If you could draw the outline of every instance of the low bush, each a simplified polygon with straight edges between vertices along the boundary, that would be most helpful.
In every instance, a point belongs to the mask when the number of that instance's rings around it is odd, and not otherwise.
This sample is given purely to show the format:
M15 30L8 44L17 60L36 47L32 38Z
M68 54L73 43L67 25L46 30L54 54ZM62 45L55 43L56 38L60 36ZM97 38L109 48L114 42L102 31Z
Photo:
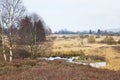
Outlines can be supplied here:
M9 73L16 70L17 69L13 66L11 66L7 65L9 66L0 67L0 75Z
M105 61L105 57L95 56L91 56L87 55L87 57L85 54L81 54L78 58L79 59L75 59L75 61L86 62L98 62Z
M118 44L120 44L120 38L118 41Z
M114 38L110 36L106 36L101 42L101 43L105 43L110 45L114 44L118 44L117 43L114 39Z
M95 43L96 41L94 36L90 36L87 38L88 42L89 43Z
M54 52L50 55L53 57L58 57L56 56L63 57L74 57L72 56L76 57L74 56L79 56L83 54L84 54L84 50L75 51L71 50L72 51L62 51Z
M64 36L61 37L64 39L68 39L70 37Z
M50 38L52 39L53 40L54 40L58 37L55 36Z
M12 56L16 59L18 59L22 58L22 59L30 57L31 55L28 51L21 49L14 49L13 52L14 55Z

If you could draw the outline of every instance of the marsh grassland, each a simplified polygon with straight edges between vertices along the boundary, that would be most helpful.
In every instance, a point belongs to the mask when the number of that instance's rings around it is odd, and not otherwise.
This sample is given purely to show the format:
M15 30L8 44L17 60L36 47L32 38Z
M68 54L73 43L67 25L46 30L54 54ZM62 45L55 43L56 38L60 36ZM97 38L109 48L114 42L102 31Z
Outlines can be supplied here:
M40 43L36 56L38 56L34 59L30 59L30 54L29 47L24 45L15 45L16 48L17 46L17 50L14 50L14 59L12 63L4 63L1 54L0 75L0 80L119 80L120 76L120 44L116 41L119 41L120 37L118 36L111 36L115 39L116 43L112 44L103 43L102 41L107 37L105 36L100 36L98 39L96 35L92 35L94 37L93 41L90 41L90 43L88 38L91 36L86 36L82 39L79 35L49 35L51 36L47 36L47 38L46 42ZM40 60L37 58L41 58L43 57L47 57L45 58L52 57L59 57L64 58L75 57L79 57L74 61L81 62L105 62L108 64L104 67L96 68L94 68L88 65L77 64L66 62L63 60L57 59L53 61L44 60Z

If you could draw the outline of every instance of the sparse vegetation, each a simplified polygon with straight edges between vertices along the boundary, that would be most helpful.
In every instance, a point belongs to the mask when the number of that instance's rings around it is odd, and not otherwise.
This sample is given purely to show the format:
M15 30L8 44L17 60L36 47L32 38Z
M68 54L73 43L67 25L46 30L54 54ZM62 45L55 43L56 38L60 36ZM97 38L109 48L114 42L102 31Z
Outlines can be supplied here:
M118 41L118 44L120 44L120 38Z
M75 32L67 30L68 29L57 31L59 32L55 32L55 34L51 34L52 32L51 28L48 27L40 16L35 13L29 14L28 13L22 2L22 0L0 0L0 53L1 51L0 58L0 80L119 80L120 78L120 39L119 32L110 32L99 29L96 31L90 30L89 32L87 31L79 31ZM91 66L91 64L96 64L97 63L102 63L106 66L99 67L93 68L95 66ZM85 64L86 65L82 65L80 64ZM71 21L73 21L72 18Z
M96 41L94 36L89 36L88 39L88 43L95 43Z
M38 72L44 69L42 68L45 67L44 70L45 72L46 70L45 74L50 75L50 74L48 69L49 67L50 71L53 70L53 72L51 75L54 75L56 72L57 71L56 68L58 69L57 65L58 66L59 64L59 68L61 66L60 70L58 71L62 71L61 74L57 74L60 76L65 72L65 69L62 67L70 68L70 70L73 69L73 70L77 68L78 70L75 72L73 73L75 74L73 77L77 79L79 79L76 75L77 75L76 72L80 75L84 74L84 73L86 70L91 72L96 73L100 76L105 76L105 74L103 75L101 75L101 72L104 73L108 74L111 73L110 76L114 74L112 73L116 73L117 74L115 76L110 78L102 77L98 78L101 80L102 78L103 80L108 78L112 79L116 78L115 79L119 78L117 75L120 74L119 72L111 71L109 71L111 70L115 70L119 71L120 69L119 64L115 64L119 62L119 54L116 53L119 53L119 46L114 47L113 50L109 48L112 45L98 44L95 43L89 44L87 42L88 37L84 39L85 43L85 46L83 47L80 46L79 41L78 36L77 36L73 38L75 39L70 39L68 36L69 40L65 39L60 40L58 39L53 40L51 41L47 41L43 43L40 43L40 46L38 51L38 55L41 57L48 57L53 56L68 57L79 56L78 61L89 63L92 62L107 61L107 66L104 70L100 69L90 68L92 67L87 66L79 65L68 63L65 62L61 60L49 61L39 60L41 61L36 60L32 60L28 58L30 57L30 52L27 46L25 48L25 45L19 45L15 46L19 49L13 49L14 58L13 63L9 64L7 63L1 62L0 67L1 65L0 72L2 80L4 80L6 76L7 77L10 79L13 78L16 80L17 80L23 77L23 79L28 79L28 76L26 75L30 75L33 76L29 79L39 78L42 75L36 75L38 74L34 69L38 68L37 69ZM85 78L85 80L89 79L87 78L93 79L93 77L88 77L87 75L86 79L85 76L82 76L81 79L84 78ZM49 79L53 79L54 78L58 80L60 79L54 77L53 78L49 78ZM15 75L16 73L18 73L21 75ZM71 75L69 74L65 74L65 76ZM98 40L99 39L96 39L96 43ZM70 76L68 78L72 79ZM25 76L22 75L24 73ZM107 69L111 69L109 70L106 70ZM13 74L14 74L14 76L12 76ZM48 76L45 77L48 78ZM62 80L64 80L63 77ZM97 78L96 78L94 79L99 79ZM82 68L82 73L81 70ZM32 73L34 72L35 74ZM8 49L7 51L9 51ZM27 57L28 59L26 59ZM83 69L84 67L84 71ZM80 71L78 71L79 69ZM17 78L15 77L17 76ZM89 73L88 74L89 76Z
M86 55L84 53L80 54L80 55L77 60L76 58L75 61L80 62L88 63L89 61L89 63L96 62L100 62L105 61L105 57L98 56L94 56Z
M52 51L51 56L55 56L58 57L56 56L65 57L71 57L75 56L73 57L78 56L84 53L84 51L82 50L76 51L70 50L72 51L61 51L53 52Z
M2 80L12 80L10 79L15 80L28 80L28 79L34 80L38 79L39 80L43 79L42 80L50 79L49 80L75 80L73 79L80 80L105 80L109 79L110 80L119 80L119 76L120 72L111 71L104 69L100 69L92 68L88 66L79 65L75 64L67 63L61 60L58 60L54 61L40 61L38 65L34 67L30 67L26 69L23 68L14 73L14 70L13 72L9 72L9 74L7 75L3 74L0 78ZM11 70L16 68L12 68L11 66Z
M112 36L107 36L100 42L105 43L110 45L115 44L117 43Z

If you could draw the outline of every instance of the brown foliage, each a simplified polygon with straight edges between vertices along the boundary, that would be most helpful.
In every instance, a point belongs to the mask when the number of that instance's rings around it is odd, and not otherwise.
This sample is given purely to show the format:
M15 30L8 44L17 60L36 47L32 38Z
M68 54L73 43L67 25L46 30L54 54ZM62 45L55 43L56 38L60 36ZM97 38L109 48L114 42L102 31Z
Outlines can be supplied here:
M25 18L20 21L19 26L20 27L18 31L17 39L16 39L18 44L31 45L35 43L35 41L40 42L41 41L45 41L46 38L45 33L43 22L40 20L39 20L36 22L32 23L31 19L29 18L31 17L26 16ZM36 36L36 41L35 39Z
M110 45L115 44L117 43L112 36L107 36L100 42L102 43L106 43Z
M13 56L14 59L20 59L29 58L30 57L30 53L27 51L23 49L14 49L13 52L14 55Z
M18 29L17 41L15 41L19 44L25 44L23 45L27 44L30 45L28 44L32 44L33 39L32 41L33 38L32 33L32 24L30 20L30 18L26 17L24 18L26 19L22 19L19 25L20 27L19 31Z
M111 71L103 69L104 70L100 69L92 68L88 66L86 66L74 64L67 63L63 61L57 60L55 61L40 61L38 66L36 67L34 67L30 69L25 70L21 72L14 72L7 75L2 75L0 78L0 80L7 80L5 79L10 80L119 80L120 76L120 71L116 72L115 71Z
M94 36L89 36L88 39L88 43L95 43L96 41Z

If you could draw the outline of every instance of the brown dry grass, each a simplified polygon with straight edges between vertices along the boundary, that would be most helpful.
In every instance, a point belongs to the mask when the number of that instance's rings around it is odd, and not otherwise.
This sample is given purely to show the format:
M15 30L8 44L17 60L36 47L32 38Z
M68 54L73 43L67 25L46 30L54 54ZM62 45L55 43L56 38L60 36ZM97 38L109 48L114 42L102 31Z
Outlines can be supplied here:
M87 42L87 38L84 39L84 46L82 46L80 40L78 36L74 36L74 38L71 38L69 37L65 39L63 38L59 39L59 38L54 40L53 43L51 51L52 51L52 55L60 56L61 55L70 55L68 56L73 55L71 56L82 54L80 53L84 53L86 55L93 55L105 57L107 62L109 65L106 67L109 69L116 70L120 70L120 46L119 44L115 45L110 45L99 43L98 42L99 42L105 38L105 36L101 36L100 38L96 38L97 43L96 41L96 43L92 44L90 44ZM113 36L113 37L116 41L120 39L120 36Z
M51 61L39 61L28 59L20 59L22 58L16 59L14 57L14 60L12 64L3 64L5 63L0 64L0 80L119 80L120 78L120 45L109 45L97 43L92 44L88 44L86 39L84 39L84 46L81 46L80 41L81 40L77 37L73 37L75 38L67 39L57 39L53 41L49 41L41 45L40 46L39 51L38 51L41 56L71 56L78 55L82 53L86 54L84 55L89 55L100 56L105 57L108 64L106 68L102 69L98 69L87 66L79 65L75 64L67 63L61 60ZM20 49L24 49L29 52L29 48L26 46L18 46L16 47ZM15 55L15 54L19 53L19 50L13 52L16 57L20 55ZM101 40L102 36L101 38L97 39L97 41ZM2 60L4 59L0 58L1 62L3 62ZM2 57L1 54L0 57ZM21 54L22 50L20 53ZM114 70L116 71L111 71ZM107 70L108 69L110 70Z
M6 75L4 75L0 76L0 80L119 80L120 76L120 72L105 70L107 69L100 69L92 68L88 66L79 65L75 64L67 63L61 60L57 60L55 61L39 61L37 65L29 69L21 71L22 72L16 71L18 72L12 72Z
M120 48L120 46L116 46L118 47L114 46L106 50L106 59L108 63L108 64L107 68L109 69L116 70L120 70L120 54L116 49L115 51L114 47L119 48Z
M120 45L110 45L98 43L97 42L99 42L99 41L104 39L105 37L106 36L101 36L101 38L96 38L97 43L91 44L90 45L87 41L87 38L84 39L84 45L85 46L81 45L80 38L77 36L73 36L75 37L70 38L72 37L57 39L53 39L55 40L45 42L45 43L40 45L38 51L38 52L40 56L48 56L46 57L51 56L77 56L81 54L81 53L85 53L83 54L87 55L100 56L105 57L108 64L107 69L116 70L120 70ZM18 58L19 57L18 53L21 54L27 51L29 52L26 52L30 54L30 50L28 46L20 46L16 45L18 46L14 46L18 48L18 50L15 50L14 55L15 55L14 59L16 57ZM115 36L114 38L115 40L119 40L120 38L119 36ZM1 56L0 61L4 60L3 59L2 55L0 55ZM25 56L21 56L22 59ZM26 56L29 57L29 56L30 55ZM0 51L2 52L1 49ZM23 52L22 50L23 48Z
M87 38L84 39L84 45L85 46L81 45L81 39L77 36L75 34L75 36L71 38L71 36L67 38L58 38L58 40L56 35L56 39L52 40L53 41L48 41L43 44L40 45L38 51L39 55L42 56L48 56L46 57L53 56L60 56L64 57L68 56L66 57L73 56L78 56L82 53L86 54L84 55L96 56L100 56L105 57L108 64L107 68L106 66L107 69L116 70L120 70L120 57L119 59L120 53L120 45L110 45L99 43L97 43L105 38L105 36L101 36L100 38L96 38L96 43L92 44L90 44L87 42ZM119 36L114 36L114 37L115 40L119 40L120 38ZM29 48L25 46L23 46L22 45L23 50L24 48L28 50L29 50ZM17 46L17 47L21 47L21 46Z

